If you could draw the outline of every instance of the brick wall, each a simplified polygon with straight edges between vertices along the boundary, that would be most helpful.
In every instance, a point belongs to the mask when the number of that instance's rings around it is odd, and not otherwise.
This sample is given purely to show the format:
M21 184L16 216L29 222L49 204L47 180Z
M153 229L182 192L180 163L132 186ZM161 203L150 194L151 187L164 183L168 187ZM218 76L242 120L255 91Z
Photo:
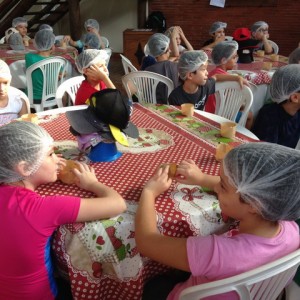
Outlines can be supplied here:
M209 38L208 31L212 23L216 21L222 21L228 24L226 35L232 35L235 28L242 27L250 27L254 22L262 20L269 24L270 39L276 42L279 46L279 53L287 56L291 51L297 47L300 40L300 0L277 0L277 7L229 7L221 8L210 6L208 0L151 0L149 3L149 12L157 10L163 12L166 18L168 27L176 25L181 26L185 34L195 49L200 49L203 43ZM252 0L239 0L243 2Z

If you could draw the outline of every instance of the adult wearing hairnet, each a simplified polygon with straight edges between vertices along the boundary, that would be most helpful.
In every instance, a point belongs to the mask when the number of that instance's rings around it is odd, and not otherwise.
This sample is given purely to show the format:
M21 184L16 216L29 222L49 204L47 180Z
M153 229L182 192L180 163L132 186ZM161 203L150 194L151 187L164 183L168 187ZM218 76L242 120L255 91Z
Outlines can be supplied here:
M262 140L283 145L291 148L295 148L300 138L300 64L292 64L279 68L273 75L270 87L270 91L273 103L264 105L259 112L254 124L252 131Z
M169 47L170 43L170 39L165 35L161 33L154 33L149 39L147 43L148 48L151 56L155 58L156 62L153 64L145 68L145 71L153 72L167 77L172 80L174 87L178 87L178 74L177 63L170 60L170 49ZM162 104L167 104L168 94L168 90L166 85L162 84L158 84L156 91L156 95L157 103Z
M47 29L51 31L52 33L53 31L53 29L50 25L46 24L42 24L39 26L39 30Z
M46 59L50 56L55 46L54 47L55 38L54 33L47 29L43 29L38 31L35 35L34 42L34 47L37 49L37 53L30 52L25 55L25 64L26 68L27 68L39 61ZM34 103L38 104L41 103L42 96L43 90L43 75L41 70L37 70L32 73L33 87L33 93Z
M300 47L297 48L293 51L290 53L288 63L291 64L300 64Z
M106 64L108 56L105 50L88 49L83 51L78 55L75 62L78 70L85 78L82 83L77 92L75 101L75 105L85 104L87 100L92 94L96 92L107 88L111 88L115 89L115 86L109 77L109 73Z
M189 103L194 104L195 109L203 110L209 96L215 94L215 85L216 81L238 81L242 87L244 80L240 76L220 74L213 75L212 77L208 78L207 66L208 64L208 56L203 50L197 51L185 51L180 57L178 63L178 70L180 78L184 81L182 85L180 85L172 91L168 99L169 104L178 106L185 103Z
M169 166L159 168L145 185L140 197L135 220L135 240L139 253L170 267L191 273L183 279L177 285L173 285L168 289L159 289L162 280L169 282L171 278L165 277L148 282L144 290L143 298L156 299L179 299L182 291L190 287L204 283L210 283L212 287L215 281L237 275L275 261L282 257L299 250L300 241L299 228L295 221L300 218L300 152L279 145L258 142L241 145L236 147L229 152L221 163L219 176L214 176L203 173L200 169L201 162L185 159L177 165L175 191L169 191L174 184L168 174ZM237 221L224 233L192 236L179 238L162 235L157 229L155 203L162 193L178 193L179 185L191 185L191 190L196 185L214 190L217 196L223 219L233 219ZM218 295L218 299L239 299L236 291L226 291ZM174 244L176 248L176 253L170 254L174 248Z
M225 41L225 30L227 27L227 23L226 23L218 21L212 24L209 30L209 35L212 37L204 43L202 47L203 50L211 50L220 42Z
M266 22L262 21L257 21L259 22L255 22L251 27L251 31L252 37L254 40L257 40L257 50L263 50L268 54L273 53L273 49L271 44L268 42L269 36L269 31L268 33L269 28L268 24Z
M101 45L100 39L99 39L98 35L97 35L93 33L88 32L87 34L83 35L82 40L84 47L84 49L100 49Z
M31 40L31 39L27 34L27 30L28 24L27 19L26 19L23 17L16 17L18 18L14 18L12 22L12 27L16 29L20 34L22 37L22 41L23 39L24 46L28 46L28 45Z

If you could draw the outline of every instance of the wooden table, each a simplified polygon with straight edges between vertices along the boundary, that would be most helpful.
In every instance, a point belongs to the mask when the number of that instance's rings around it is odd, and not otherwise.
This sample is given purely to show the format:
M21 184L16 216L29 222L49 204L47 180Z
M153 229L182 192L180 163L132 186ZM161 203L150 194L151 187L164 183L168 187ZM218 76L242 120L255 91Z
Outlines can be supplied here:
M127 300L140 299L144 283L155 275L166 271L167 267L141 256L137 250L134 237L134 218L138 200L144 184L162 163L173 162L178 163L187 158L192 158L205 173L216 175L219 171L219 162L215 160L214 154L216 145L220 142L228 143L234 146L253 140L239 133L235 139L226 139L219 136L219 124L209 118L209 113L204 116L198 114L191 118L184 117L176 107L164 105L151 105L143 106L135 103L132 120L139 128L140 136L138 140L130 140L130 148L118 147L123 154L120 158L113 162L107 163L93 163L98 179L102 182L115 188L124 198L127 204L127 211L119 216L110 219L91 222L71 224L61 226L54 236L52 248L55 254L60 271L69 277L74 299L88 299L88 295L95 299L121 299ZM195 235L207 235L212 233L226 230L226 225L223 220L215 194L198 186L191 186L179 184L174 181L170 189L159 197L156 202L157 220L158 229L165 235L179 237L185 237ZM79 152L74 138L68 130L69 125L64 114L54 114L50 111L46 111L39 115L39 124L48 130L56 142L56 150L67 158L87 161L86 156ZM56 194L70 194L88 198L92 194L73 185L65 185L58 181L41 187L36 191L43 195Z

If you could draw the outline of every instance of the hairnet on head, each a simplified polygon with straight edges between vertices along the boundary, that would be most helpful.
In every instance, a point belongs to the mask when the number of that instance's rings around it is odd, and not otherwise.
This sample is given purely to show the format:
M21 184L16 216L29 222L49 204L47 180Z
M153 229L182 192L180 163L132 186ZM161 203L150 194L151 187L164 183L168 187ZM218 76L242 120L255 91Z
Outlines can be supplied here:
M101 43L99 38L96 34L92 33L88 33L84 35L83 35L82 39L83 45L89 48L90 49L100 49Z
M53 140L46 130L39 126L30 122L22 121L16 121L0 127L0 141L1 139L0 148L1 153L0 164L0 183L6 183L20 180L24 178L15 170L16 165L22 161L26 162L26 171L29 172L29 176L35 173L39 168L53 143Z
M267 28L269 27L267 23L263 21L258 21L254 23L251 27L251 32L255 33L256 32L260 29L263 28Z
M219 43L214 47L211 55L212 61L215 65L221 65L227 63L227 62L234 54L238 49L238 43L235 41L224 41Z
M19 32L11 34L9 38L8 37L8 42L11 48L12 49L16 51L24 51L25 49L25 48L21 34Z
M28 26L28 23L26 18L22 17L16 17L18 18L14 18L12 22L12 27L16 27L20 25L23 25Z
M77 67L78 71L83 74L83 69L88 67L99 62L106 62L108 58L108 55L105 50L87 49L83 51L77 57L75 62Z
M0 59L0 78L7 79L7 80L11 80L12 77L11 74L10 70L8 66L4 61Z
M149 39L147 43L149 50L151 56L156 57L160 56L161 55L166 52L169 47L170 41L170 39L165 35L161 33L154 33Z
M51 49L55 42L55 35L50 30L46 29L41 29L43 30L39 30L35 35L34 40L34 45L37 50L42 51L46 51Z
M225 29L227 27L227 23L222 22L218 21L216 22L214 22L211 26L209 32L209 34L213 34L214 33L220 29Z
M274 74L271 81L270 88L270 92L273 102L280 103L290 98L291 94L295 93L300 91L300 64L292 64L281 67Z
M237 147L230 151L225 157L223 163L224 174L228 177L229 182L235 187L240 194L242 199L247 203L258 210L264 218L271 221L284 220L295 220L300 218L300 186L299 182L300 174L300 151L276 144L270 143L259 143L245 144Z
M53 31L53 29L50 25L46 24L42 24L39 26L39 30L41 30L46 29L51 31L52 33Z
M289 56L289 60L288 63L291 64L299 64L300 62L300 49L299 47L297 48L293 51L291 52Z
M196 71L200 67L208 61L208 57L206 53L204 51L200 50L195 50L191 51L185 51L180 57L178 63L178 69L179 75L182 80L186 80L187 73Z
M85 21L84 26L87 31L88 26L89 27L96 29L98 32L100 29L100 27L98 22L96 21L98 20L93 19L89 19Z

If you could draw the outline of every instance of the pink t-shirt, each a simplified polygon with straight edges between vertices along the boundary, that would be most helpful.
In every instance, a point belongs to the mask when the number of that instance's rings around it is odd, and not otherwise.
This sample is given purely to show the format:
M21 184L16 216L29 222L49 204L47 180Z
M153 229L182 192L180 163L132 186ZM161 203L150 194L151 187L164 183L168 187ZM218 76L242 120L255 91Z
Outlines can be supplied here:
M50 259L50 248L51 236L57 227L63 224L75 222L79 211L80 203L80 198L68 196L51 196L43 197L32 191L24 188L5 185L0 185L0 193L1 197L0 206L0 238L1 242L0 253L0 299L19 300L42 300L54 299L56 292L52 274L52 265Z
M84 80L80 86L77 92L75 100L75 105L81 105L86 104L87 99L94 93L98 91L92 86L90 84L87 80ZM106 89L107 88L103 81L101 81L99 82L100 86L100 90Z
M265 238L248 234L239 234L237 229L228 232L223 235L212 235L204 237L189 237L187 241L187 252L190 269L192 274L189 279L185 282L177 284L168 296L167 300L173 300L178 299L181 291L188 287L221 279L236 275L250 270L284 256L298 249L300 245L299 227L295 222L281 221L280 223L281 231L275 238ZM239 299L236 293L233 292L216 296L212 296L204 299L224 300L228 299L232 300Z
M207 112L214 113L215 113L216 107L216 102L215 95L210 95L208 98L207 102L206 102L204 110ZM226 71L218 67L217 67L211 71L208 75L208 77L210 77L216 74L229 74Z

